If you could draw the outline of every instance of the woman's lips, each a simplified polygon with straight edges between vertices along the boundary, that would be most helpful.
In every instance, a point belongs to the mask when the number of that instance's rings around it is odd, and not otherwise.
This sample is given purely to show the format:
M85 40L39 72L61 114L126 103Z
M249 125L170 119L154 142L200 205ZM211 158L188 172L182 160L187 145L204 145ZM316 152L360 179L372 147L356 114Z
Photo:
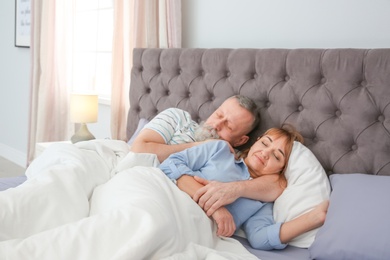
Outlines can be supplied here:
M264 165L264 161L263 158L257 155L254 156Z

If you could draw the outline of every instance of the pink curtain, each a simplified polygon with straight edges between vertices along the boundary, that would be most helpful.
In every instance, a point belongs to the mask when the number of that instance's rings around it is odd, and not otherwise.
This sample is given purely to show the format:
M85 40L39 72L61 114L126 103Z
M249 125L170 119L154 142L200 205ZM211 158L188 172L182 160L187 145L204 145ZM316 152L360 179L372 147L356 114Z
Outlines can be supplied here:
M136 47L163 48L177 48L181 47L181 0L116 0L114 6L114 15L115 19L114 24L113 55L112 80L111 113L111 133L113 139L126 140L127 112L129 108L129 90L132 59L132 50Z
M35 144L41 142L68 140L74 131L74 125L69 122L69 99L72 83L72 62L73 20L74 0L32 0L32 34L31 50L32 56L30 113L28 155L28 164L34 158ZM111 124L111 134L113 139L126 140L127 112L130 106L128 97L130 81L130 73L132 61L132 51L134 47L154 47L169 48L181 46L181 0L114 0L114 25L112 71Z
M31 51L32 55L31 76L29 137L28 150L28 165L34 157L35 145L38 142L43 142L64 140L68 139L73 130L68 118L69 80L71 52L69 46L72 46L72 20L68 17L71 13L73 1L64 0L60 1L44 0L32 0L32 6Z

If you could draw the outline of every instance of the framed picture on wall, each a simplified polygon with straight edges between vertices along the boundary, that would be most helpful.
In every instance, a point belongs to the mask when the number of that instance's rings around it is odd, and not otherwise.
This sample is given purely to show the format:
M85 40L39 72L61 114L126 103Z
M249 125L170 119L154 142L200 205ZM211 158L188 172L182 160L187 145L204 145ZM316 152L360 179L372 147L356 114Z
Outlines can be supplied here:
M30 41L31 13L31 0L15 0L15 46L18 47L30 47Z

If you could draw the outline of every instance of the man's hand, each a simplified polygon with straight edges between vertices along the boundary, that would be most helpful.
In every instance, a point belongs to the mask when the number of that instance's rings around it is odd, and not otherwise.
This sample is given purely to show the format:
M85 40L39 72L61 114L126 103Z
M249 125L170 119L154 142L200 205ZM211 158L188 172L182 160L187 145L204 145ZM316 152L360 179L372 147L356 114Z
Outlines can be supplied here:
M195 180L201 184L205 186L196 191L193 197L194 201L196 201L200 207L202 207L205 212L209 216L213 215L216 210L221 207L229 204L235 201L238 197L237 187L234 182L224 183L213 181L210 182L206 180L199 177L195 176Z
M221 207L212 214L212 217L216 222L218 228L217 231L217 235L220 236L229 237L233 235L236 229L236 228L233 217L227 209L223 207Z

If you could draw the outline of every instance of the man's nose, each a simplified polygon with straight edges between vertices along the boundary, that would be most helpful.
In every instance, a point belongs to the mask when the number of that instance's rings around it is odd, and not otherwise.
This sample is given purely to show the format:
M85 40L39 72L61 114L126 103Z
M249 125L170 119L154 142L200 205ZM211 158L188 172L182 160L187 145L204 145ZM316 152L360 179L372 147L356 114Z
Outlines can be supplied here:
M214 122L213 127L216 131L220 131L223 124L225 120L226 119L216 119Z

